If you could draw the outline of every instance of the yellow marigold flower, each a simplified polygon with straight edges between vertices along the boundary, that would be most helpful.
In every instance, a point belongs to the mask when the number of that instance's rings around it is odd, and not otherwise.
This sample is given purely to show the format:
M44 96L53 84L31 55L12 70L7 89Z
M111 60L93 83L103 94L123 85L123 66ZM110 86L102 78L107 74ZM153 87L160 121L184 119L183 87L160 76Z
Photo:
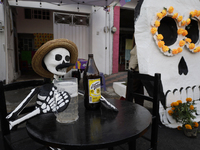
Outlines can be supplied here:
M157 17L160 19L163 18L163 14L161 13L157 13Z
M189 43L191 43L191 39L190 38L186 38L185 41Z
M184 29L180 28L177 30L177 32L179 35L183 33Z
M163 9L161 13L163 14L164 17L167 13L168 12L164 9L164 11Z
M176 101L180 104L183 102L180 100Z
M188 26L191 22L191 19L189 17L186 21L186 23Z
M173 102L175 103L172 105L177 106L180 104L178 102Z
M178 17L178 13L176 13L171 17L174 19L176 19Z
M194 10L194 16L197 16L198 12L197 10Z
M182 127L180 126L177 127L178 130L182 130Z
M165 42L163 41L159 41L158 43L158 47L161 48L164 46Z
M194 122L194 126L196 129L199 125L197 122Z
M162 34L158 34L157 37L158 40L162 40L163 39L163 35Z
M173 13L174 9L171 5L168 10L169 13Z
M180 48L181 47L185 45L185 41L183 40L182 39L179 43Z
M197 12L197 17L200 16L200 11Z
M189 124L185 124L185 128L188 129L192 129L191 125Z
M184 19L181 23L181 26L185 26L186 22Z
M154 27L159 27L160 25L160 23L157 19L154 24L156 26Z
M189 97L187 98L186 99L187 102L191 102L192 100L193 99Z
M195 15L195 14L192 10L190 13L191 17L194 17Z
M194 108L194 106L192 105L190 105L190 110L193 110Z
M169 49L169 47L167 46L163 46L162 48L163 52L167 52Z
M182 52L182 48L180 47L177 48L177 49L179 53Z
M178 50L177 49L174 49L172 50L172 54L175 54L173 55L178 54Z
M184 16L179 16L177 20L178 22L182 21L183 17Z
M195 44L194 43L190 43L189 45L189 49L194 49L195 48Z
M175 107L170 108L173 110L175 110Z
M154 34L157 32L157 28L154 27L151 29L151 33Z
M170 110L168 111L169 115L172 115L174 113L172 112L174 111Z
M196 47L195 51L198 52L200 52L200 46Z
M182 35L185 36L189 33L188 32L187 30L183 30L183 31Z

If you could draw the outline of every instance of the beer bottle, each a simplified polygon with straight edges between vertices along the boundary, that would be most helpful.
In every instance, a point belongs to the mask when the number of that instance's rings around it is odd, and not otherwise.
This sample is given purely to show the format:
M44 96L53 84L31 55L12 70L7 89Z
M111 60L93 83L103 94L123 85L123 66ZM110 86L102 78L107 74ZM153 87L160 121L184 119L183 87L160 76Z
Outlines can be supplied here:
M83 78L84 90L85 90L84 97L84 104L86 109L91 110L95 110L99 108L100 107L101 89L101 78L98 70L96 66L95 62L93 58L93 54L89 54L88 56L88 60L86 68L84 72Z

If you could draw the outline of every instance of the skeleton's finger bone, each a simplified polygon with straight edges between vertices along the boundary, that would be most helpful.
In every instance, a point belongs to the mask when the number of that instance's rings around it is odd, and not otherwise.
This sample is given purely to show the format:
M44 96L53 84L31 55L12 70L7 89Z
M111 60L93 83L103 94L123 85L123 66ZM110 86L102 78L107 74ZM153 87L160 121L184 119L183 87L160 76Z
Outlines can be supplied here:
M39 105L40 105L44 104L40 101L37 101L35 102Z
M66 100L65 103L69 103L69 100Z
M41 107L43 109L45 109L47 106L44 102Z
M59 107L62 107L66 104L64 102L60 104Z

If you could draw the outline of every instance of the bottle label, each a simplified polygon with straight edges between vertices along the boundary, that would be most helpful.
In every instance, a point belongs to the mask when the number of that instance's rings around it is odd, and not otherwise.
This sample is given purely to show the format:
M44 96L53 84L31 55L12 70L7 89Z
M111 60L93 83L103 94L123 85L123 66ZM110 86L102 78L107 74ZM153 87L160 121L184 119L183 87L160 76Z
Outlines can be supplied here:
M101 95L101 87L100 78L96 79L88 79L89 91L89 103L98 103L100 101Z

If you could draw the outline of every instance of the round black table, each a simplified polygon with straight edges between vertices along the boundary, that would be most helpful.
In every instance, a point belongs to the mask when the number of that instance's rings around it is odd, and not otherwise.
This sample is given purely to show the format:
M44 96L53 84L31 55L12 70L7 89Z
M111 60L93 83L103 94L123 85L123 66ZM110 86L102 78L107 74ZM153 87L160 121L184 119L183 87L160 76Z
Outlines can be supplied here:
M139 137L146 131L149 126L151 122L151 115L149 111L145 108L137 104L126 101L120 100L108 99L112 104L118 108L119 112L117 113L111 111L106 109L102 108L96 111L89 111L84 108L83 100L79 100L79 118L76 122L69 124L64 124L57 122L54 114L42 114L35 117L27 121L27 130L30 136L35 140L44 145L55 147L71 149L96 149L101 148L112 147L128 142L133 141Z

